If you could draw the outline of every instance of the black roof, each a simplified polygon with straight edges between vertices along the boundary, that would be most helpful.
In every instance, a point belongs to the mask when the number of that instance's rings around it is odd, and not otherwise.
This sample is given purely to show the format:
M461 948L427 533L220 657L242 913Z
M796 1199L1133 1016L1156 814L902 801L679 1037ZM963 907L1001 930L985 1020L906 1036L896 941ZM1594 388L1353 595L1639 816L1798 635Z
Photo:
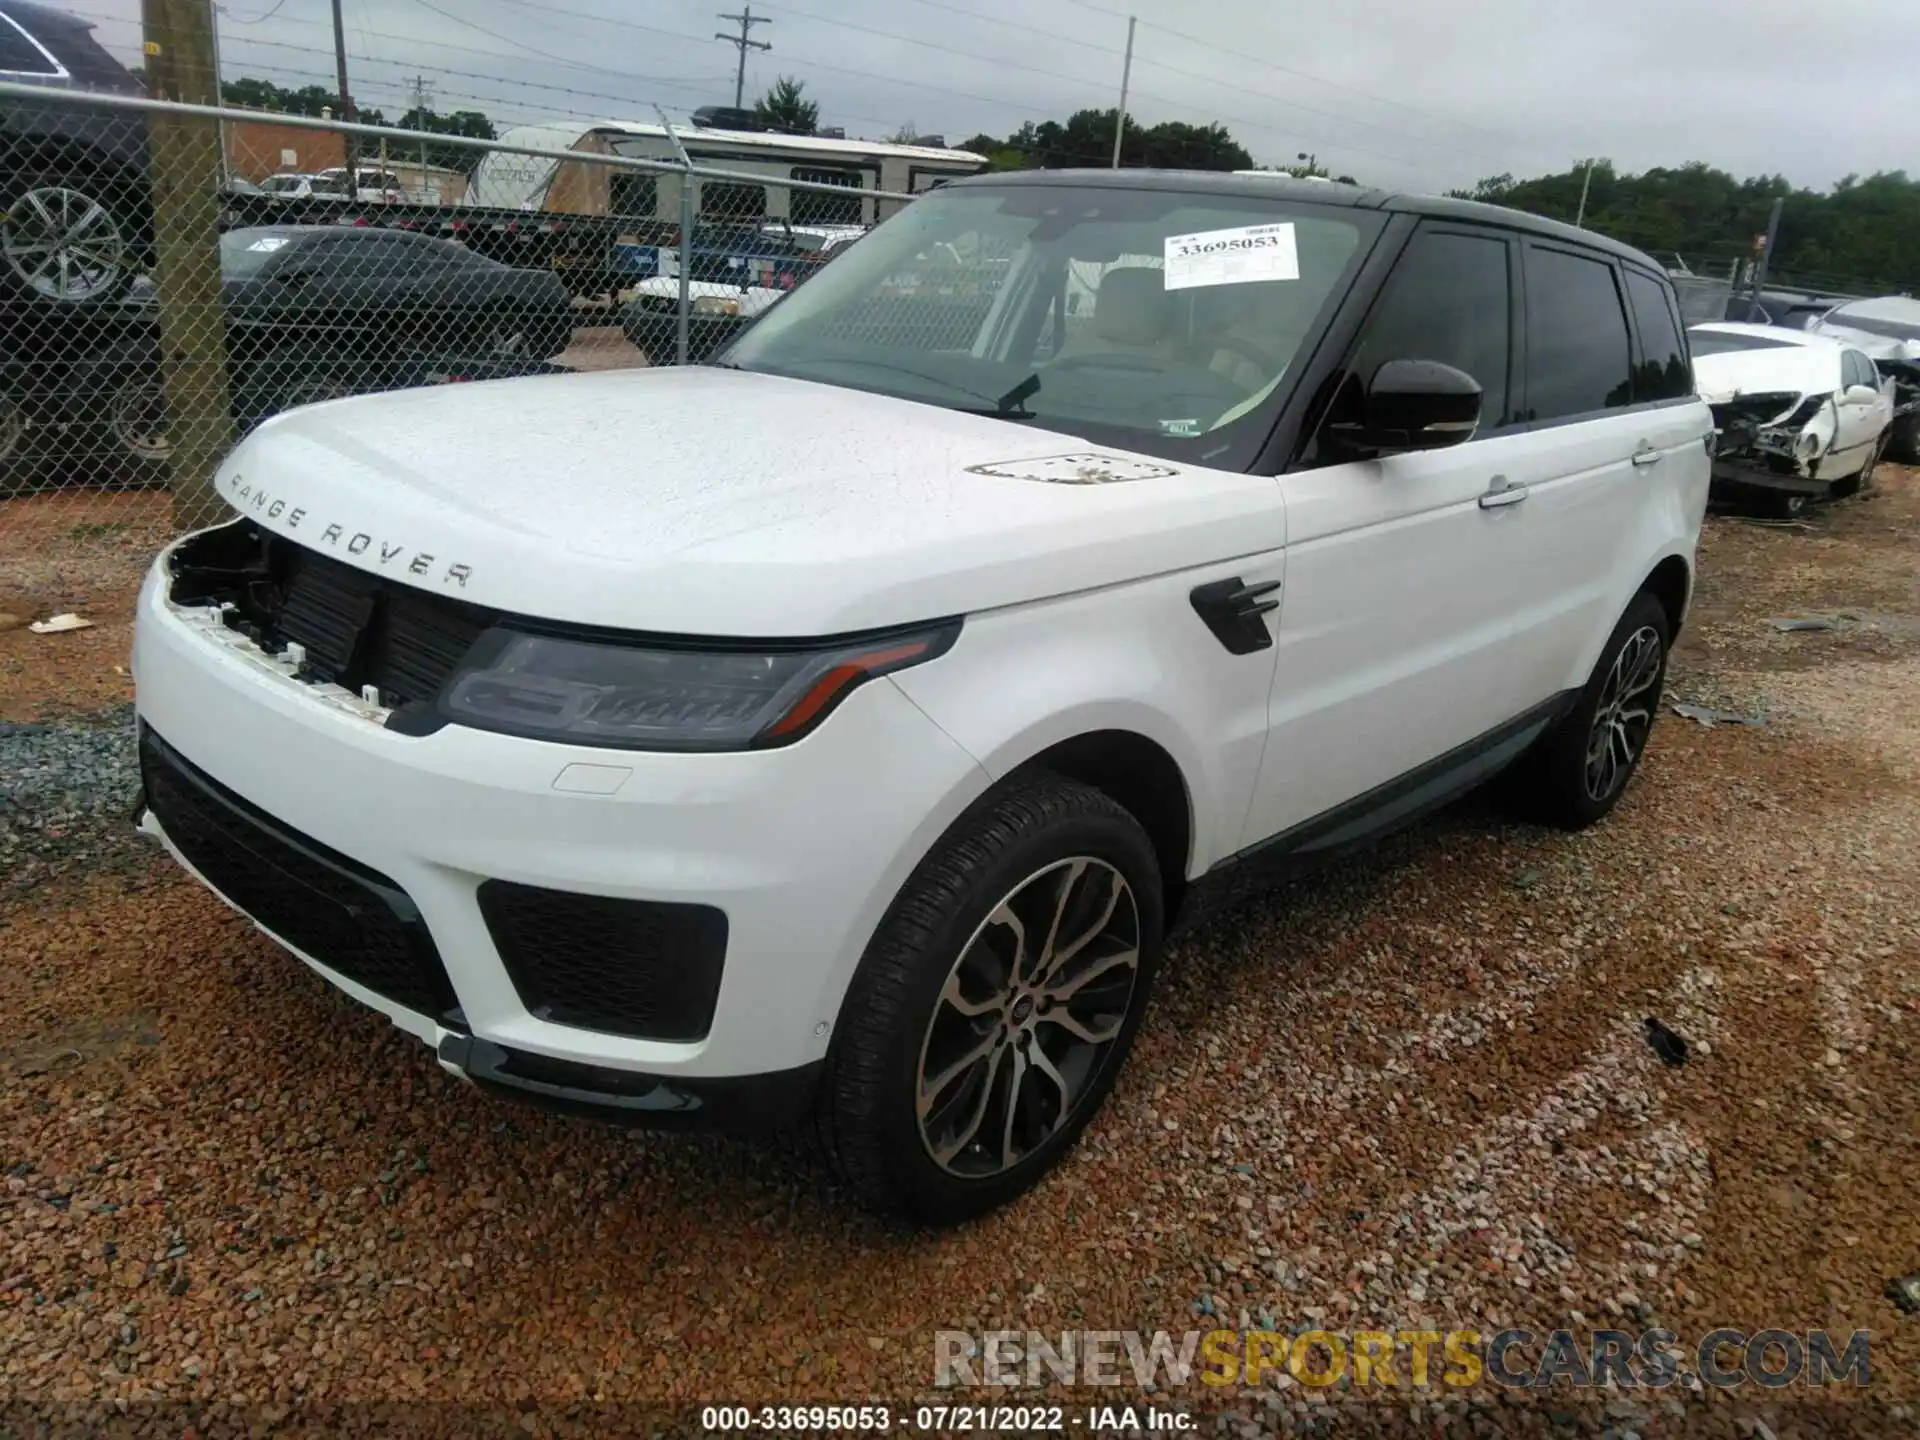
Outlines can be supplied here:
M65 67L79 88L134 94L146 93L139 81L93 38L93 22L58 8L25 0L0 0L0 12L15 22Z
M1617 256L1664 275L1664 268L1638 249L1592 231L1506 207L1460 199L1404 193L1324 181L1298 179L1278 173L1242 174L1215 171L1131 169L1063 169L998 172L956 179L943 188L994 186L1061 186L1134 189L1199 194L1282 198L1302 203L1411 214L1487 224L1577 244Z

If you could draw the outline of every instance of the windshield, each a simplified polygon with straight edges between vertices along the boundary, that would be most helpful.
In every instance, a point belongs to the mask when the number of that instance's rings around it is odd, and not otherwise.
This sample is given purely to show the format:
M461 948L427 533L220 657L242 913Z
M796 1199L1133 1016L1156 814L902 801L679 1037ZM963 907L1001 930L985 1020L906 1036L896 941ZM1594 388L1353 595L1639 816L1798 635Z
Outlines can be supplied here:
M1799 349L1806 348L1790 341L1755 335L1698 329L1689 330L1691 352L1695 357L1736 352L1776 349Z
M244 279L255 275L280 252L292 243L294 237L267 229L247 228L227 232L220 237L221 271L225 279Z
M1020 185L948 188L913 202L776 306L725 353L726 364L1041 424L1107 443L1226 468L1245 468L1263 445L1299 350L1362 257L1381 221L1370 213L1267 196Z

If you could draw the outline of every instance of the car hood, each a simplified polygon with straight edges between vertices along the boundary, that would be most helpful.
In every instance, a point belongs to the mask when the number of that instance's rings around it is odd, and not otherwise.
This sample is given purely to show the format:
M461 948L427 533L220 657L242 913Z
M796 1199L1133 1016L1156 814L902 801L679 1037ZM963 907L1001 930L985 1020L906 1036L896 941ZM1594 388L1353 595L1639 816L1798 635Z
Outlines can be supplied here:
M265 527L370 572L509 612L634 630L769 638L832 634L1017 604L1278 548L1285 543L1284 510L1273 479L1203 469L1093 445L1064 433L811 382L697 366L519 379L359 397L290 411L265 423L234 451L216 477L222 496Z
M1709 404L1722 404L1738 396L1766 393L1825 394L1837 391L1839 378L1837 352L1824 347L1784 347L1696 356L1693 365L1697 390Z
M1820 322L1815 333L1848 343L1877 361L1888 360L1906 362L1920 362L1920 341L1897 339L1860 329L1849 327L1845 322L1845 317Z

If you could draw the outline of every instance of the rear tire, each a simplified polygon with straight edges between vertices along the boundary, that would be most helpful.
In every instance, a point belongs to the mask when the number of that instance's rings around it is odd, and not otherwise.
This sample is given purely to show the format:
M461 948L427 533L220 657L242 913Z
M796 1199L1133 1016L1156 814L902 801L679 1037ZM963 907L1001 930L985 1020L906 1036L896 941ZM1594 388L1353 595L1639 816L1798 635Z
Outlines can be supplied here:
M1636 771L1660 708L1671 628L1664 606L1649 592L1635 597L1603 648L1598 663L1571 710L1516 767L1509 790L1533 819L1570 830L1584 829L1602 819L1620 799Z
M833 1165L861 1203L881 1213L926 1224L954 1224L980 1215L1029 1189L1068 1151L1111 1089L1145 1011L1163 934L1161 877L1152 844L1134 816L1098 790L1046 773L1032 773L991 793L961 817L906 882L866 951L843 1002L816 1106L817 1133Z

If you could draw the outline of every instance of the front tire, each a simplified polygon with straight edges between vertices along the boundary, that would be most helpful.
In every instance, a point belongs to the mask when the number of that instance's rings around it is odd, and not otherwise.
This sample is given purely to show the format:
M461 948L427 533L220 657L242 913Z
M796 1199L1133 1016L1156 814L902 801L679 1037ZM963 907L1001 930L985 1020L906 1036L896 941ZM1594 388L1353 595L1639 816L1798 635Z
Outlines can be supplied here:
M817 1104L818 1133L836 1169L861 1203L877 1212L926 1224L955 1224L982 1214L1028 1190L1069 1150L1112 1086L1144 1013L1162 940L1162 880L1153 847L1135 817L1098 790L1049 774L1035 773L1010 782L969 809L910 877L872 940L843 1002Z
M1536 819L1570 830L1584 829L1600 820L1615 806L1636 771L1660 708L1671 629L1666 610L1656 597L1643 591L1630 605L1603 648L1599 662L1569 713L1541 741L1519 768L1513 791Z

